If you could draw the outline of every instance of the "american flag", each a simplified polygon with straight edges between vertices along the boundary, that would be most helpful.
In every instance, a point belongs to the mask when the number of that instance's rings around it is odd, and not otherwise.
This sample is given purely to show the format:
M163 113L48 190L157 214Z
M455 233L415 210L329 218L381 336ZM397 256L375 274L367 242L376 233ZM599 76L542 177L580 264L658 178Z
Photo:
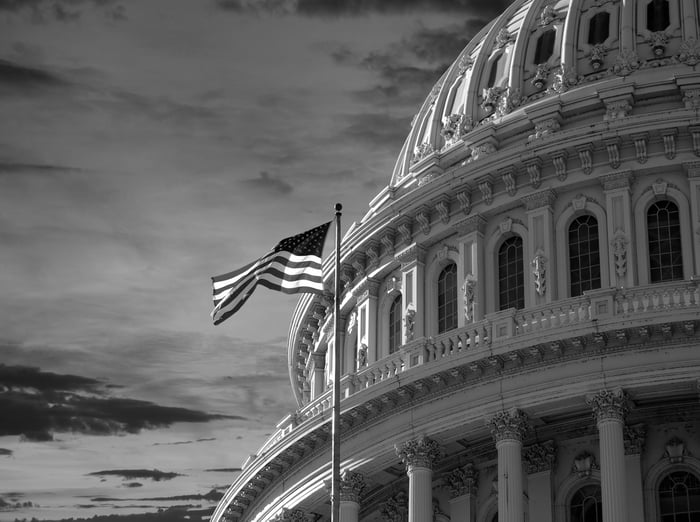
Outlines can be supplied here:
M282 240L271 251L255 261L237 270L218 276L212 277L214 308L211 315L216 326L238 311L250 296L258 284L268 288L290 294L303 292L316 293L323 293L321 258L323 247L330 221L305 232Z

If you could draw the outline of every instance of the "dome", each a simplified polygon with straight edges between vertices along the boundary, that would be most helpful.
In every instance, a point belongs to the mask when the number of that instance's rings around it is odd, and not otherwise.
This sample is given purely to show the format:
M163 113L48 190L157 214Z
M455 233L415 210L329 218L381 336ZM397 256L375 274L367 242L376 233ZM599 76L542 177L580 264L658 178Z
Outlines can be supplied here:
M700 517L700 489L700 401L700 71L700 11L695 0L517 0L469 43L439 80L418 111L387 185L369 204L368 213L347 232L341 243L341 295L333 296L334 262L323 263L327 294L302 296L294 311L289 332L289 374L299 410L280 421L275 432L250 459L215 511L212 521L329 520L330 422L333 367L341 366L342 522L415 521L646 521ZM332 357L334 321L341 326L341 361ZM334 317L334 299L339 300L340 316Z

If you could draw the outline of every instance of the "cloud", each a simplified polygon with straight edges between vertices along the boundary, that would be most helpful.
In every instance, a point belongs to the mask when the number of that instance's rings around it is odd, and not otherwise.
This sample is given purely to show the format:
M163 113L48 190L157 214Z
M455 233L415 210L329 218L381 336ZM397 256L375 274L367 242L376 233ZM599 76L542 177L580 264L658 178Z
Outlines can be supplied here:
M346 116L347 125L338 131L337 138L356 143L364 147L387 147L391 149L398 149L405 138L410 125L410 118L393 117L385 114L371 113L363 113Z
M261 171L258 178L245 179L240 181L241 185L263 193L278 195L287 195L293 191L293 186L282 179L273 178L267 171Z
M197 500L205 500L215 502L223 498L223 493L216 490L215 488L204 494L197 494L179 495L167 497L134 498L124 498L100 497L92 498L91 501L96 502L125 501L174 501ZM109 472L109 474L122 474L118 469L117 473ZM105 473L92 473L89 475L100 475ZM162 480L161 478L156 478L150 477L157 481ZM135 470L139 472L143 472L145 470ZM171 477L164 479L169 481ZM129 470L129 472L133 472L134 470Z
M5 448L0 448L0 456L11 456L13 455L13 451Z
M6 161L0 161L0 175L59 175L69 173L85 172L83 169L61 165L37 164Z
M147 401L107 396L99 381L73 375L62 375L41 371L36 368L0 365L0 418L7 419L0 427L0 435L21 435L23 440L41 442L54 440L53 432L69 432L99 435L127 433L136 433L143 429L166 427L176 422L190 422L199 423L223 419L243 419L238 416L216 415L186 408L161 406Z
M0 10L15 13L21 15L28 14L33 23L46 23L50 21L69 22L78 21L87 11L95 11L100 13L109 20L126 20L126 8L117 0L0 0Z
M238 472L242 471L242 468L235 467L233 468L222 468L206 469L203 471L208 472L214 472L231 473Z
M121 477L125 480L140 479L149 479L155 481L170 480L179 476L183 476L182 474L173 472L164 472L157 469L150 470L144 469L116 469L112 470L104 470L88 473L87 476L97 476L101 477L108 476L116 476Z
M305 16L358 16L373 13L385 14L390 13L402 13L414 11L467 12L477 11L494 15L499 13L511 2L504 0L353 0L216 0L216 5L222 9L237 12L245 12L264 13L277 15L294 14Z
M34 67L24 66L8 60L0 59L0 86L10 90L25 91L27 90L34 91L41 89L52 89L68 87L71 84L56 74L47 70Z

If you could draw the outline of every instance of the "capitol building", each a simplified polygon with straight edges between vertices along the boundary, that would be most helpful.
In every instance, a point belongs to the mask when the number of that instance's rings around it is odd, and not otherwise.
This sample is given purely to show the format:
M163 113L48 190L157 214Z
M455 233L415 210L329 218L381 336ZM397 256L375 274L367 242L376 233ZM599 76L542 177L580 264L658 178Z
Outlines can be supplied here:
M334 259L324 262L327 295L304 294L294 311L289 332L288 367L298 411L281 420L272 435L249 460L214 512L212 522L330 521L332 375L336 364L341 368L341 521L349 522L700 522L700 4L695 0L516 0L467 45L432 89L416 115L388 183L341 241L341 295L333 296ZM334 360L334 301L339 299L342 360Z

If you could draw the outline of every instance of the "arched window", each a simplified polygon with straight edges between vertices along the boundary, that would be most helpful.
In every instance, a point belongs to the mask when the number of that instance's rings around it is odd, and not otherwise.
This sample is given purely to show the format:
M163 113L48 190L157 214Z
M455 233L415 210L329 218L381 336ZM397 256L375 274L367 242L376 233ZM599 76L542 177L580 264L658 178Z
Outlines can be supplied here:
M518 236L514 236L503 242L498 252L498 270L499 292L499 310L504 310L510 308L524 308L524 284L523 261L523 240Z
M443 269L438 278L438 333L442 333L448 331L457 327L457 269L456 264L451 263Z
M496 83L499 76L499 65L504 55L498 55L492 64L490 71L488 80L487 87L493 87Z
M670 24L670 16L668 0L651 0L647 6L647 29L653 32L657 32L665 30Z
M664 522L700 522L700 481L696 475L686 471L676 471L668 474L660 483L658 488L659 502L659 521Z
M569 522L603 522L602 511L602 506L601 489L600 485L595 484L591 484L582 487L572 496L569 509L570 513Z
M652 283L683 279L683 263L681 243L681 235L679 210L676 204L668 200L662 200L651 205L647 212L647 226L650 274L650 279Z
M389 312L389 353L395 353L401 345L402 304L402 296L399 294L392 303Z
M570 297L580 296L585 290L601 288L601 272L599 247L598 224L596 218L591 215L583 215L574 220L569 227L568 241L569 249Z
M533 61L535 65L545 63L551 57L554 51L554 46L556 38L556 32L554 29L550 29L540 35L536 42L534 59Z
M591 18L589 24L588 43L591 45L601 44L609 37L610 15L608 12L603 11L596 14Z

